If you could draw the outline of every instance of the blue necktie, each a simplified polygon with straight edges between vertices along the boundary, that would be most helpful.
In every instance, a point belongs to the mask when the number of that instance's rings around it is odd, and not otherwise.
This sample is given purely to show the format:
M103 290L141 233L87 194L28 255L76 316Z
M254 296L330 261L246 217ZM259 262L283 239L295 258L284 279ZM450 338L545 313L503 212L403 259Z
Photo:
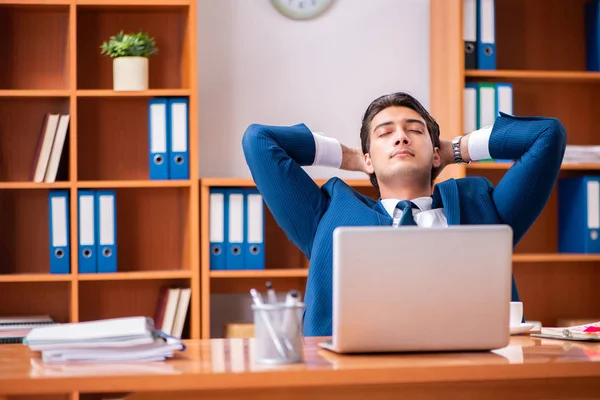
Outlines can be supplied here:
M399 222L398 226L409 225L417 226L417 224L414 219L412 211L412 207L418 207L410 201L406 200L402 200L397 203L396 208L400 209L403 213Z

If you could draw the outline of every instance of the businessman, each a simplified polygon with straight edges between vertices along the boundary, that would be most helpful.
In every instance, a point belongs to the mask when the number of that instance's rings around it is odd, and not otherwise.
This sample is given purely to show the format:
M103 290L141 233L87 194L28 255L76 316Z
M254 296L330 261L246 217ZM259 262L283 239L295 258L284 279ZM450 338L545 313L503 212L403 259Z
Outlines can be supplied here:
M305 298L304 335L309 336L331 336L332 298L332 233L337 226L395 226L414 225L428 227L464 224L508 224L513 228L515 246L543 210L558 176L566 145L566 131L557 119L541 117L516 117L501 113L493 125L451 140L440 140L439 126L417 99L406 93L394 93L379 97L370 104L363 117L360 133L361 148L349 148L335 139L312 131L304 124L285 127L254 124L249 126L243 136L243 151L253 178L275 220L292 242L303 252L310 262ZM496 187L484 177L450 179L432 186L435 178L444 167L452 163L465 163L489 158L516 160ZM358 193L339 178L331 178L320 188L301 167L319 165L367 173L381 196L378 201ZM513 278L512 301L518 301L519 297Z

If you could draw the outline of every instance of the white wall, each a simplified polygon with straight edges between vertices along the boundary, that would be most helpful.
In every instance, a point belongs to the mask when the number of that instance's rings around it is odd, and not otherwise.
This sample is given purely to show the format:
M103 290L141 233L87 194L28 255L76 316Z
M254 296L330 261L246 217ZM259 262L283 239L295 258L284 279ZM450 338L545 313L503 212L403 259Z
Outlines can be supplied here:
M429 108L429 0L337 0L324 15L310 21L293 21L279 14L268 0L198 0L199 150L199 177L250 177L241 148L241 135L250 123L289 125L304 122L312 129L337 138L349 146L360 146L359 131L362 114L372 100L382 94L401 90L410 92ZM365 178L367 176L324 168L308 167L308 171L314 178L327 178L332 176Z

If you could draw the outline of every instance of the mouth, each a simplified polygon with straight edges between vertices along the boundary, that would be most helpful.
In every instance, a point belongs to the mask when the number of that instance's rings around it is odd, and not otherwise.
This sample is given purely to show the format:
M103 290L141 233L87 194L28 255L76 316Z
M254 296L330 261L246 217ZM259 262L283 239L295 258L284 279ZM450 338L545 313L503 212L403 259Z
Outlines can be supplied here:
M395 158L395 157L399 158L414 157L414 155L410 150L404 149L397 149L393 151L391 155L391 158Z

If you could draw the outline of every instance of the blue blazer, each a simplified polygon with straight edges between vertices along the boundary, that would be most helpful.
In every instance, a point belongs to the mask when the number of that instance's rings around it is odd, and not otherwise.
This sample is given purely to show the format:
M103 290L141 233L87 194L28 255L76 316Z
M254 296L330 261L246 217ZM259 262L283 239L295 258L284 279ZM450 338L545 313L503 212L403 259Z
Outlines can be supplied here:
M311 131L303 124L286 127L251 124L245 132L242 141L245 157L253 178L267 206L286 235L305 255L310 262L305 298L304 335L309 336L330 336L332 331L332 232L338 226L391 226L392 220L380 201L372 199L356 191L339 178L331 178L320 188L302 168L313 164L315 157L315 143ZM515 246L538 217L548 200L559 173L566 145L566 131L558 119L539 117L517 117L500 113L490 134L489 151L492 158L516 160L495 188L488 179L481 177L450 179L435 185L432 197L432 208L443 208L449 224L507 224L512 227ZM520 301L513 276L512 301Z

